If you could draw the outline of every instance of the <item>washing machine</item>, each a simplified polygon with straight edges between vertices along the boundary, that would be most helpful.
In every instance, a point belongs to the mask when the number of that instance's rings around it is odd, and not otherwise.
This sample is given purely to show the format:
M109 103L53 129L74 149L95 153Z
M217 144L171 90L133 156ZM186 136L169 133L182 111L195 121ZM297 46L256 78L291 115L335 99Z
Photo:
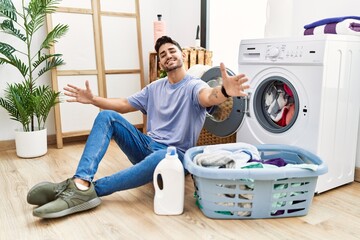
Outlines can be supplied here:
M320 36L307 36L291 38L263 39L256 39L242 40L240 44L238 62L238 73L245 73L249 79L250 89L246 98L232 98L233 107L226 120L217 120L213 117L208 117L205 123L207 129L217 135L229 135L236 131L236 141L254 144L289 144L304 148L318 155L328 166L328 173L319 177L316 189L317 194L354 181L354 177L359 119L360 87L360 38L355 36L322 35ZM218 72L207 78L213 78ZM228 69L229 74L233 73Z

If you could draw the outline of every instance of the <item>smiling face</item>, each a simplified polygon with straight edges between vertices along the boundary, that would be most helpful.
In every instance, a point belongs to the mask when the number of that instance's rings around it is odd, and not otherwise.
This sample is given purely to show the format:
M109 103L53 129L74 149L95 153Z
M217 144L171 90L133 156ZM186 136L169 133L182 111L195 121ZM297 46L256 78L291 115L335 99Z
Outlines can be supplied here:
M164 43L159 49L159 60L161 69L168 73L179 68L182 68L183 64L183 58L182 53L179 48L175 45L171 43Z

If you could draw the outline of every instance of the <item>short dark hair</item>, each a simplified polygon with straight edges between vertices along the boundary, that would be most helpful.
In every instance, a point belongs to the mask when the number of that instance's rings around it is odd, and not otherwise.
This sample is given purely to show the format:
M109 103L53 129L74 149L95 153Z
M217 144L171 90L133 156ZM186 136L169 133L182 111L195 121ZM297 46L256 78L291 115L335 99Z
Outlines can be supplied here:
M155 45L155 49L157 53L158 54L159 54L159 50L162 45L168 43L170 43L174 45L179 48L180 51L182 51L182 49L179 43L171 38L167 36L163 36L159 38L158 38Z

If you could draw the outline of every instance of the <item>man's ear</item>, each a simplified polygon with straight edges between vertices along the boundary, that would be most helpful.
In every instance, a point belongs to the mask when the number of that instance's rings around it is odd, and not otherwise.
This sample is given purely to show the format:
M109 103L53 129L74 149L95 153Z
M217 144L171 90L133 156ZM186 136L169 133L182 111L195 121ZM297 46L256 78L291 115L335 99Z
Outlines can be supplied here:
M185 59L187 55L185 52L186 51L182 51L181 49L183 61L185 61Z
M160 65L160 60L158 60L157 64L160 70L163 70L161 63Z

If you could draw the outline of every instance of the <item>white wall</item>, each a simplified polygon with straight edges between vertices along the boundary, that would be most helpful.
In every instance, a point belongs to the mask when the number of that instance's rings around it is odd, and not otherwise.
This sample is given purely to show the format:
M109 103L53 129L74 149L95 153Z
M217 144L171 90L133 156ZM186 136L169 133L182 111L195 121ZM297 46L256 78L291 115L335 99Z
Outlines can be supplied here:
M238 72L238 52L241 39L261 38L264 37L264 32L266 20L266 12L267 0L258 0L254 1L242 0L208 0L209 8L209 14L208 41L209 45L208 48L213 51L213 66L218 66L220 62L224 62L225 66L236 73Z
M347 16L359 16L360 10L360 0L354 0L333 1L323 0L300 0L302 1L294 0L268 0L269 6L269 12L267 17L268 21L266 25L266 37L276 37L299 36L303 35L304 29L304 25L311 23L324 18Z
M142 33L143 53L145 76L145 81L148 82L148 66L149 62L148 56L149 52L154 51L153 30L153 23L157 18L157 14L162 14L162 19L166 25L166 34L176 40L183 47L188 46L192 46L194 42L197 25L200 25L200 0L185 0L179 1L157 0L140 0L141 29Z

